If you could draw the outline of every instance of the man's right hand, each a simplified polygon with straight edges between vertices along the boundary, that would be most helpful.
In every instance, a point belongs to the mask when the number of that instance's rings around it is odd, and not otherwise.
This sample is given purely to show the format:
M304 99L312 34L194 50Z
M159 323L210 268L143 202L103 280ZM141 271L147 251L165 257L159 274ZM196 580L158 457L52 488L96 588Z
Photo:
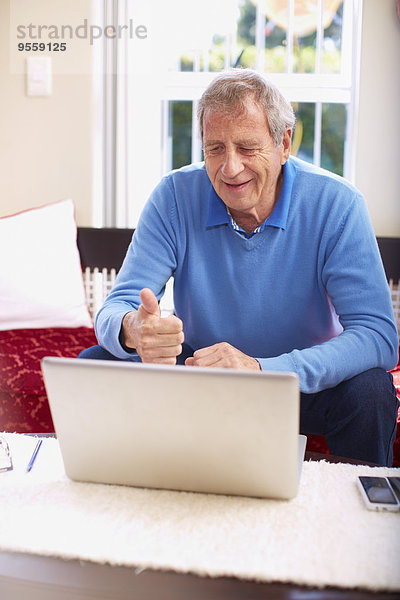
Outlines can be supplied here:
M174 315L162 318L156 296L150 289L144 288L140 293L140 298L142 303L137 311L132 311L123 316L122 327L125 345L129 348L135 349L143 363L152 363L175 364L176 358L182 351L182 345L184 338L182 321Z

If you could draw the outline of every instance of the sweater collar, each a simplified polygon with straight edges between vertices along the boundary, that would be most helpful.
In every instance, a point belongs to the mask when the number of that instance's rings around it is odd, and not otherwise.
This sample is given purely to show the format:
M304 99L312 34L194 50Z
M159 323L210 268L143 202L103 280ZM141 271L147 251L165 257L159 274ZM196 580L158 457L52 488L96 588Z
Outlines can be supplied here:
M263 226L269 226L282 229L286 229L290 203L291 195L294 179L296 175L296 167L290 157L283 167L283 181L281 191L277 202L270 216L264 221ZM209 205L208 218L206 226L211 227L226 224L230 224L230 218L226 206L222 200L217 194L211 185L209 197Z

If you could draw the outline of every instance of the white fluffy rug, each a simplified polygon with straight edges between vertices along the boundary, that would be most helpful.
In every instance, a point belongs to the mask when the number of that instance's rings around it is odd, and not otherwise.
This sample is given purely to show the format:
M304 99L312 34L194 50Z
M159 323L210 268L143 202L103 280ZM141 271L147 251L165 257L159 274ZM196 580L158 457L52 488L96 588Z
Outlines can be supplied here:
M305 462L298 496L289 502L78 483L70 481L65 474L57 440L45 438L32 472L26 473L26 467L36 442L35 438L14 434L4 434L10 445L14 461L14 471L0 474L0 550L31 553L120 565L173 570L211 576L233 576L267 582L276 581L318 586L356 587L391 591L400 589L400 513L371 512L365 508L355 483L359 474L399 475L399 469L373 468L323 462Z

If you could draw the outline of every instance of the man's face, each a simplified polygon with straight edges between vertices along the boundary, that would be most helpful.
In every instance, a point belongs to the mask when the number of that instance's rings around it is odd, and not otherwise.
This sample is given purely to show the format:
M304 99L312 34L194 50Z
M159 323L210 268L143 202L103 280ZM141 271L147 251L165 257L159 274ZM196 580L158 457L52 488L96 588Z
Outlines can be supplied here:
M245 112L233 113L209 109L205 111L203 119L203 141L206 170L216 192L230 210L233 217L245 218L252 217L260 223L271 213L279 194L281 168L289 156L290 148L291 130L286 131L282 142L279 146L275 146L269 131L267 120L262 108L249 97L245 104Z

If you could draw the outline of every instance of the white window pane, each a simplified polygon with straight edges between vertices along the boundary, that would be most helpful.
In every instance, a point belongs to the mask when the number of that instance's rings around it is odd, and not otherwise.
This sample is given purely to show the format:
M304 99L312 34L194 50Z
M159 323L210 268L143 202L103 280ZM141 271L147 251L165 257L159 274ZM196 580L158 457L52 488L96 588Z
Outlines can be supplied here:
M344 175L344 156L347 114L347 109L345 104L325 103L322 106L322 120L321 143L321 166L340 175Z
M169 165L169 170L179 168L192 162L192 107L193 103L189 101L170 101L168 104L168 136L171 140L171 144L169 144L170 152L168 159Z
M322 73L340 73L341 69L342 55L343 23L343 2L340 2L336 12L333 13L329 24L326 24L324 31L323 45L322 68Z

